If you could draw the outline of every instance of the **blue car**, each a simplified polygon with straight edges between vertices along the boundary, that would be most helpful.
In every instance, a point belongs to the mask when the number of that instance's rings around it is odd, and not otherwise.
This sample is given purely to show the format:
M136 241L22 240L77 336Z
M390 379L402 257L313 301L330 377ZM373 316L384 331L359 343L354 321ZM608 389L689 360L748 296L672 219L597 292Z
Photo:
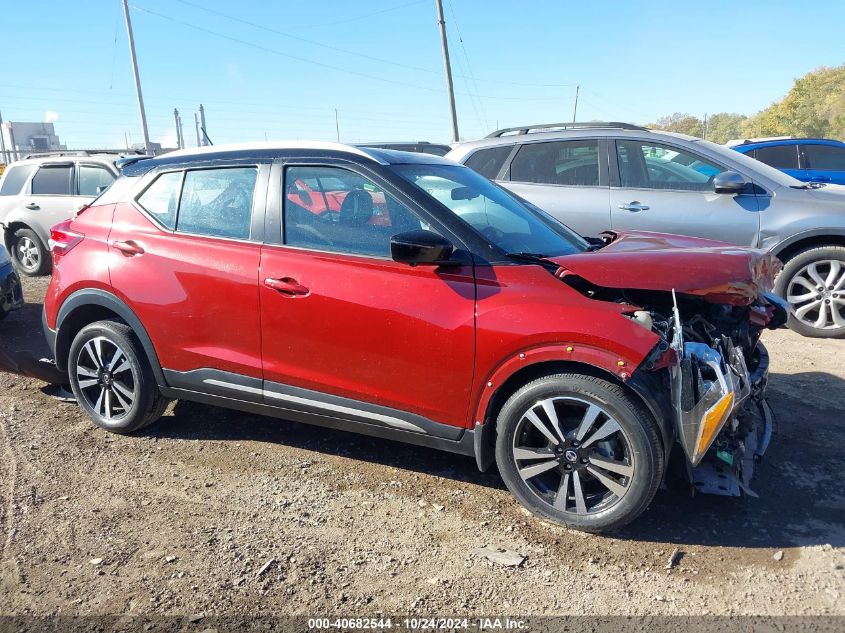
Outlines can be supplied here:
M799 180L809 182L845 184L845 143L836 140L803 138L781 138L775 139L746 140L737 144L729 143L732 148L785 172Z
M0 244L0 320L6 317L7 314L13 310L20 308L23 304L23 298L20 280L14 269L7 253L4 247Z

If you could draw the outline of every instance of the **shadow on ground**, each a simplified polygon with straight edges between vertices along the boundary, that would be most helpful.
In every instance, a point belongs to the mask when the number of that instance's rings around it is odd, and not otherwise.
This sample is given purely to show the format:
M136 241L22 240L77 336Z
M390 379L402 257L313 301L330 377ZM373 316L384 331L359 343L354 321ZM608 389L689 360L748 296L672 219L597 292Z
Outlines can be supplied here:
M774 439L752 485L761 498L729 498L704 495L691 496L682 482L675 482L670 490L661 490L645 515L613 536L634 541L751 548L778 548L829 544L839 547L845 545L845 488L845 461L842 457L845 428L841 412L828 401L815 399L817 405L807 402L807 390L830 394L845 394L845 381L831 374L812 372L797 374L773 374L770 381L770 401L778 421ZM385 440L232 411L189 402L178 402L169 416L143 433L153 437L184 440L255 441L279 444L434 475L489 488L505 489L496 469L480 474L471 458ZM41 329L41 304L29 304L0 324L0 371L19 373L47 381L56 380L37 360L47 352Z

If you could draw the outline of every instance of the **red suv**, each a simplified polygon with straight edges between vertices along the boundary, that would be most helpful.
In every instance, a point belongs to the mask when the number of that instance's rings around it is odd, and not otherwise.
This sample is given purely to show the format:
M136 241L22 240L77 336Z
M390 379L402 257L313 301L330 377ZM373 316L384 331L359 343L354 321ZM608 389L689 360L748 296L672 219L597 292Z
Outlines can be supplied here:
M534 514L586 531L613 529L633 519L647 507L664 477L670 454L689 462L692 482L700 491L737 495L748 488L755 461L765 450L772 426L764 397L768 360L759 338L762 329L782 326L786 315L782 301L768 294L777 262L761 252L699 239L651 233L605 234L585 240L543 212L467 168L433 156L321 143L209 147L178 152L124 166L123 175L93 204L51 231L55 271L45 300L45 328L59 368L67 372L80 406L99 427L128 434L157 421L170 399L186 399L472 455L482 470L496 463L508 488ZM309 196L342 200L336 213L316 213L289 192L294 182L309 182Z

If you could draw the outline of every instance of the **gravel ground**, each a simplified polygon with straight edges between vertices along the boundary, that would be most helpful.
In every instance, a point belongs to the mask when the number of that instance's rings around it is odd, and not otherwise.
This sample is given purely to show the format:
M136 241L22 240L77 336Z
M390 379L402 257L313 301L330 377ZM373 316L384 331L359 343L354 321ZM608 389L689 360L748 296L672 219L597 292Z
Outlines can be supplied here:
M754 483L760 498L728 499L661 491L648 511L634 525L610 536L587 535L552 526L527 515L505 489L496 471L481 475L470 458L184 402L173 404L160 423L132 437L113 436L93 426L73 404L62 404L42 392L43 381L0 373L0 614L69 615L126 614L203 615L292 614L325 616L412 613L429 615L510 614L668 614L845 615L845 478L843 400L845 341L808 340L785 330L764 335L772 357L770 401L779 421L773 443ZM26 307L0 324L0 349L17 358L46 354L39 326L45 280L25 280ZM481 558L473 550L486 545L502 547L527 557L520 567L506 567ZM669 571L666 563L677 548L677 564Z

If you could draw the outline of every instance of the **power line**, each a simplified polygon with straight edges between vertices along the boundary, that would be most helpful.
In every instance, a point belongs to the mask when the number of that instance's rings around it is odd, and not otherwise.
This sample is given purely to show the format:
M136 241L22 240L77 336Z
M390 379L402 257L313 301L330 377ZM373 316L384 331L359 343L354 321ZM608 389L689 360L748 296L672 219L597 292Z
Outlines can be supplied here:
M420 4L427 0L414 0L414 1L365 14L339 20L318 24L307 25L303 28L317 28L327 26L332 26L357 21L385 13Z
M447 0L450 12L452 16L452 20L466 62L467 72L472 80L476 95L479 94L477 83L471 65L457 19L451 0ZM483 105L480 98L478 98L478 103L484 123L485 128L489 129L489 125Z
M225 34L133 4L129 5L134 9L186 27L266 52L305 63L376 81L413 88L430 92L440 93L444 92L443 90L417 84L390 79L353 70L283 52L272 48L251 42ZM559 100L554 97L506 97L479 95L484 98L493 99L527 101L544 101Z
M181 4L242 24L277 35L345 54L402 68L433 74L440 74L438 70L403 63L335 46L282 31L198 4L189 0L177 0ZM537 84L499 80L470 78L474 81L498 84L534 87L569 87L573 84ZM396 9L419 4L425 0L418 0L404 5L354 18L356 20ZM450 9L454 19L454 11L450 3ZM465 79L466 77L455 75ZM307 28L317 28L312 26Z

